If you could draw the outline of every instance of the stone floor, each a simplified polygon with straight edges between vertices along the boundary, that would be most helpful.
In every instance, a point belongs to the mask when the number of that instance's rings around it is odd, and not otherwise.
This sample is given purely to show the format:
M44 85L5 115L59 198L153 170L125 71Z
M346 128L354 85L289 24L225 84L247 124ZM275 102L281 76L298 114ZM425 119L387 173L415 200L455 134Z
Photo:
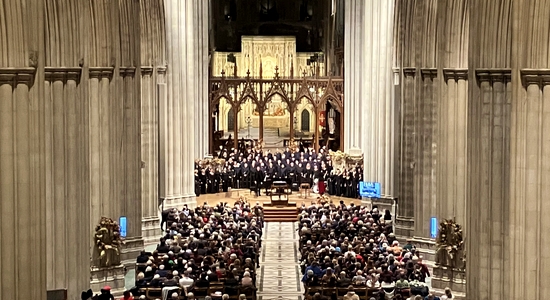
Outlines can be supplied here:
M261 259L261 266L258 279L258 296L259 300L269 300L273 299L282 300L290 299L295 300L297 299L302 300L303 288L300 279L301 279L298 262L298 242L296 228L296 223L288 222L268 222L264 231Z

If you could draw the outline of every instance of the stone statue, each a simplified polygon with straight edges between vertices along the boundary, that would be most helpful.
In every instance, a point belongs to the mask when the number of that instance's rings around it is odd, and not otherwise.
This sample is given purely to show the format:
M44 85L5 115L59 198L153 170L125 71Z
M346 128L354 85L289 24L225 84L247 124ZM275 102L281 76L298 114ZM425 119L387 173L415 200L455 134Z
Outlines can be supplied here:
M102 217L98 226L96 226L95 239L96 251L96 256L94 260L94 265L98 267L108 267L120 265L120 246L122 242L120 234L120 228L118 224L110 218Z
M329 134L334 134L335 130L335 121L333 117L329 117L328 121L329 129Z
M459 269L465 269L465 260L464 245L461 226L452 220L443 220L439 226L439 230L436 242L436 255L435 259L436 265Z

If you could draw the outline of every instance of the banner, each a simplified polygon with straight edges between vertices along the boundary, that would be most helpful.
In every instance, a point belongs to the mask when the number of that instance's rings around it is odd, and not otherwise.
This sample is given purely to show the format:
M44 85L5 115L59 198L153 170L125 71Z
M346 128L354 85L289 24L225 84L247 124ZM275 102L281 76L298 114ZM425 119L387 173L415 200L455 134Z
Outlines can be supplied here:
M319 125L324 127L326 123L326 113L325 111L321 111L319 114L318 121L319 119Z

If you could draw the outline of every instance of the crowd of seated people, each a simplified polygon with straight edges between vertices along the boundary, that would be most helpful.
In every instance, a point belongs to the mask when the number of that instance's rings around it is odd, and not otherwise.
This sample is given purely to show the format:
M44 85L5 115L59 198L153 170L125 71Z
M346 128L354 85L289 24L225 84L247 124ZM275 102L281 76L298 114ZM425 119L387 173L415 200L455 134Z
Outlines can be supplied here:
M372 299L414 299L417 295L424 299L432 299L425 281L430 274L427 266L422 263L422 256L410 242L402 246L396 239L392 231L391 216L390 211L380 212L375 205L370 209L352 204L346 206L342 201L338 206L326 198L320 198L321 201L314 202L307 208L304 204L300 209L300 245L302 272L303 276L302 281L305 286L306 296L320 299L324 297L333 297L344 295L344 299L356 299L353 295L362 294L362 298Z
M252 208L245 198L240 197L232 207L227 203L221 203L211 207L207 203L192 210L186 206L181 210L171 210L171 217L167 218L165 233L153 253L142 252L137 259L137 275L136 286L133 291L134 295L151 293L145 296L149 299L156 299L160 289L162 293L162 300L175 296L179 299L193 299L199 296L224 296L255 295L256 268L259 267L259 259L263 222L263 215L257 204Z

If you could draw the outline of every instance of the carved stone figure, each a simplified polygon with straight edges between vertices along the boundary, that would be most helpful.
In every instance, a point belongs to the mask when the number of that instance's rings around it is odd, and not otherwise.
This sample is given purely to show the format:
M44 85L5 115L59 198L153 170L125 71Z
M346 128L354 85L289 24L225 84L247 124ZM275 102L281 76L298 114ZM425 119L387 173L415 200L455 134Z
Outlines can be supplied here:
M102 217L99 224L96 228L95 236L96 256L94 260L94 265L98 267L108 267L120 265L120 246L122 242L120 234L120 228L118 224L110 218Z
M439 232L436 241L436 254L435 261L437 265L459 269L465 269L465 260L464 245L461 226L452 220L443 220L439 226Z

